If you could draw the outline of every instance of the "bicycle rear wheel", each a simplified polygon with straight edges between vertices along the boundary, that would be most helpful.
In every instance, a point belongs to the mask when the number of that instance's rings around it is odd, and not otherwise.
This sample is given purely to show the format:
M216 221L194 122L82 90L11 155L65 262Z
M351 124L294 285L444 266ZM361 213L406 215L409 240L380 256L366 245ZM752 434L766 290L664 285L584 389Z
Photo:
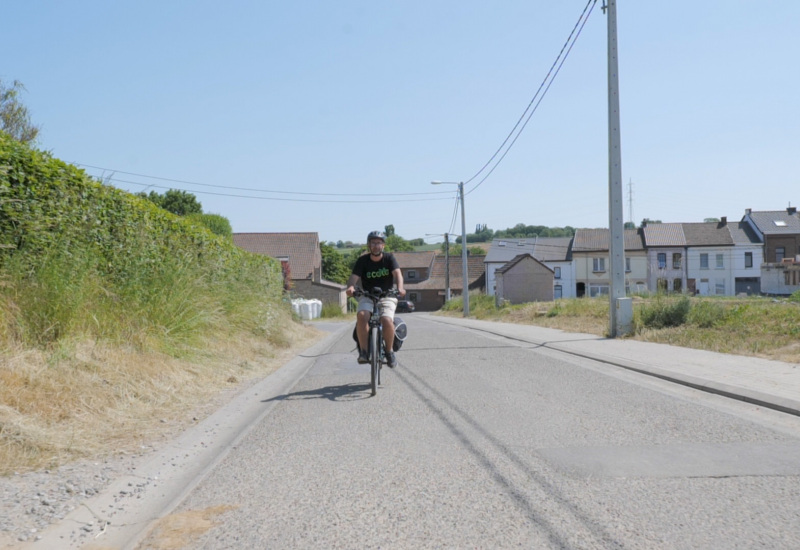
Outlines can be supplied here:
M370 343L369 341L371 360L371 394L374 396L377 392L377 387L379 383L380 357L380 338L379 331L375 328L370 329Z

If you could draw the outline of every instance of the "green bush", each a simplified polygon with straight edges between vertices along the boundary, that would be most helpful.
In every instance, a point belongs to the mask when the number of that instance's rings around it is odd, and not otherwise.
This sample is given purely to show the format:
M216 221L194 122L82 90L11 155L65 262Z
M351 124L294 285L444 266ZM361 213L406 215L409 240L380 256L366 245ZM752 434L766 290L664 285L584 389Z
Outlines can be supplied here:
M687 317L687 322L693 325L703 328L710 328L723 324L727 316L725 307L719 303L704 300L696 303L691 308Z
M335 303L330 302L323 305L321 312L321 318L336 318L344 316L341 307Z
M686 322L689 311L691 307L691 303L687 297L683 297L678 299L668 299L658 295L651 303L642 305L639 312L641 326L648 328L657 328L674 327L682 325Z
M788 299L791 302L796 302L794 303L800 302L800 290L797 290L790 295Z
M204 226L214 234L231 240L233 232L230 222L226 217L216 214L195 213L185 216L189 219Z
M0 131L0 280L1 334L31 345L49 345L65 337L86 334L158 347L173 352L191 347L207 331L249 330L280 342L281 323L277 318L281 308L282 276L278 261L245 251L193 221L169 213L147 200L94 181L81 170L9 138Z

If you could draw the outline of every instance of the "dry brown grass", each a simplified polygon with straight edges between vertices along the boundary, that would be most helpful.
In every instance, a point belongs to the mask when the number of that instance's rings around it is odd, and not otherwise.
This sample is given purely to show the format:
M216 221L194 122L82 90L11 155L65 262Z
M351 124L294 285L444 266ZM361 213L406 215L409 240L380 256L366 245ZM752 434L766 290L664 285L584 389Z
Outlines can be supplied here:
M283 326L282 336L273 343L250 334L224 335L204 343L204 350L187 359L179 359L158 353L144 353L133 348L123 348L100 342L73 342L51 351L4 350L0 356L0 474L56 466L77 458L98 456L117 451L135 452L143 444L167 433L174 433L211 411L222 395L270 373L323 334L314 329L288 320Z
M703 327L688 323L675 327L655 329L645 328L638 321L636 333L626 338L731 354L757 357L800 364L800 305L763 299L722 300L708 300L719 307L726 313L716 326ZM608 300L583 298L553 302L540 302L502 308L486 307L482 301L476 301L477 305L473 312L474 317L487 320L540 326L572 332L607 336L609 327ZM634 296L634 312L638 311L649 301ZM440 313L447 315L461 315L460 309Z

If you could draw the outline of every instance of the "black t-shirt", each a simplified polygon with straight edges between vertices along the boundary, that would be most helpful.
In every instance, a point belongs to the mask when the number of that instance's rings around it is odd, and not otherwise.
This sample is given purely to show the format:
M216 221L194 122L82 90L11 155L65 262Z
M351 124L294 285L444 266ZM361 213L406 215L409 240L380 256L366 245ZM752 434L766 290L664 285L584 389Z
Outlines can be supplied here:
M361 278L361 285L364 290L371 291L374 287L379 287L384 291L388 290L394 286L394 279L392 274L395 269L399 269L399 265L395 257L390 253L384 252L382 258L378 261L373 261L369 253L363 255L358 258L352 272Z

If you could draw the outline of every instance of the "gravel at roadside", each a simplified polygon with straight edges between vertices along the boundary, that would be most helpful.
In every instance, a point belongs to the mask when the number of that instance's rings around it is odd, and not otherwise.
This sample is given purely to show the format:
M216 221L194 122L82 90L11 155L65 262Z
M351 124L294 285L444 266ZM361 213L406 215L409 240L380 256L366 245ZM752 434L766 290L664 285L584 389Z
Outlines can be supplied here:
M42 531L52 524L62 519L70 512L104 488L113 480L136 469L136 461L142 456L128 455L119 455L96 460L75 462L56 469L14 474L0 479L0 548L11 548L23 542L32 542L38 539Z

